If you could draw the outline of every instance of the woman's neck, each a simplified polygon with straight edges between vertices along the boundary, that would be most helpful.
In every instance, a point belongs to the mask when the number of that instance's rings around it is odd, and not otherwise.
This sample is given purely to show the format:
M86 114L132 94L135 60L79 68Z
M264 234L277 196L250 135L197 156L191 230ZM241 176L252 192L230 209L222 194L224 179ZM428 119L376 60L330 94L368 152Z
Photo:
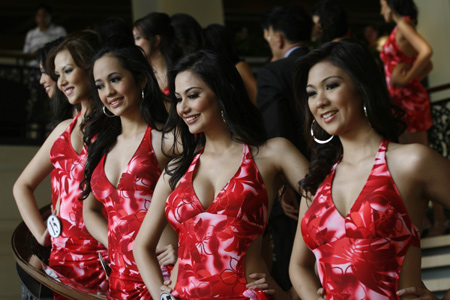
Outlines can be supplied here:
M90 99L84 99L80 101L81 108L81 112L78 120L81 122L85 119L84 118L87 114L89 110L90 106ZM79 113L77 112L75 115L76 115Z
M372 157L378 150L380 144L383 139L384 138L373 129L374 128L369 127L362 130L357 134L350 136L340 136L340 140L343 148L343 156L342 161L347 162L352 164L356 164L369 156Z
M402 16L396 13L392 13L392 19L397 25L398 23L401 19L403 19L404 16Z
M213 131L205 132L205 147L204 152L211 152L213 153L218 152L222 152L226 151L231 147L235 147L238 142L234 141L231 137L231 133L227 126L224 123L221 127Z
M148 125L140 116L138 118L126 117L120 117L121 124L122 130L121 136L124 138L134 137L142 133L142 131L145 131Z

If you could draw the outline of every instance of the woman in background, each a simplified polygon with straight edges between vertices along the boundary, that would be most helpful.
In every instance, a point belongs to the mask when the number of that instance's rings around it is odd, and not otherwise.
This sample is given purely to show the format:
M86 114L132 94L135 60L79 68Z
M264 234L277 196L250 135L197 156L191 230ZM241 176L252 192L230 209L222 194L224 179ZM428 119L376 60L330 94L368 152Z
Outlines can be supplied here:
M13 191L21 216L33 235L41 245L53 244L48 265L62 275L73 280L89 289L94 293L102 292L107 289L106 275L99 260L99 254L107 258L107 250L89 234L85 227L82 214L82 204L79 200L82 191L79 186L84 176L84 169L87 150L83 142L83 136L85 116L91 108L92 98L89 86L89 71L91 58L99 46L98 37L95 33L88 31L83 31L70 34L61 44L53 48L47 59L46 69L59 88L63 92L71 105L81 105L81 111L72 119L68 119L57 125L17 180L14 186ZM52 223L47 227L40 214L34 196L34 191L44 178L50 174L52 178ZM48 228L53 233L50 239ZM58 300L62 296L54 295Z
M414 3L412 0L403 1L393 0L380 0L381 6L381 12L386 22L395 22L397 26L393 30L388 39L382 48L380 56L384 63L384 67L388 88L394 103L402 108L405 112L404 120L408 127L402 137L404 143L412 143L417 142L427 146L428 143L426 131L431 127L432 123L428 94L420 81L428 75L432 68L430 58L432 54L432 50L430 46L420 34L416 32L417 16L418 12Z
M408 126L405 132L400 138L401 143L419 143L428 146L427 130L432 126L432 118L428 94L421 82L428 75L432 68L430 58L432 54L432 49L426 41L416 30L418 12L413 0L400 1L396 0L381 0L381 12L386 22L395 22L396 26L381 50L380 57L384 64L386 80L393 102L405 111L404 120ZM433 203L433 226L429 229L428 236L433 236L445 233L446 227L446 218L443 207L437 203Z
M135 44L143 49L147 57L148 61L152 67L159 86L161 90L167 97L169 94L167 75L168 71L172 68L181 55L181 50L176 40L174 29L171 25L171 19L166 13L153 12L134 22L133 32Z
M160 175L169 158L162 153L161 148L169 141L161 139L161 130L167 116L161 92L152 70L140 48L128 42L110 40L93 58L92 83L96 87L95 99L95 107L92 111L91 121L85 131L85 140L89 147L85 175L83 196L84 200L84 218L89 232L99 241L108 248L111 272L109 278L109 299L149 299L150 297L137 268L132 252L134 240L152 200L153 190ZM157 250L160 261L159 275L169 276L167 267L174 264L176 260L176 236L169 226L162 236ZM107 210L107 219L101 211Z

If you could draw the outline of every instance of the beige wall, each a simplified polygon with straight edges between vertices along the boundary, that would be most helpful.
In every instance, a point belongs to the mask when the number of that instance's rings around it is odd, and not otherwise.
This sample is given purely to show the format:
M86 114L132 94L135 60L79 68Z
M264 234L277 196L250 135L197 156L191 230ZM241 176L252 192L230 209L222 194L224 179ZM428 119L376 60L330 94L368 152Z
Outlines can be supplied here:
M153 1L145 0L132 0L132 6L133 20L136 20L153 11L160 12L164 12L170 15L177 13L186 13L194 17L203 28L212 23L224 24L224 18L222 0L151 0Z
M0 207L0 264L2 267L0 271L0 299L5 300L10 300L21 299L20 287L20 283L15 266L15 261L12 255L11 244L11 237L14 230L22 220L13 197L12 191L12 187L15 181L39 148L36 146L0 146L0 193L2 196ZM42 207L51 202L51 187L49 178L46 178L39 186L35 192L36 199L39 207Z
M450 0L415 0L419 13L418 24L417 31L426 39L433 49L433 55L431 59L434 67L429 76L429 86L432 87L450 83L450 57L449 53L450 49ZM450 90L446 90L431 94L431 101L436 101L450 98Z

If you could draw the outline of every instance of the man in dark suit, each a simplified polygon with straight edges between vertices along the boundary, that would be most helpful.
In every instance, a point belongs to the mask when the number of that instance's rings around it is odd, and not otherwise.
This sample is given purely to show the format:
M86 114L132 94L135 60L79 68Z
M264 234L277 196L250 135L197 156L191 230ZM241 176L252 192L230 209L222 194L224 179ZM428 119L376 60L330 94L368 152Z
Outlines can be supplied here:
M271 62L261 68L257 75L257 104L263 115L265 125L269 138L276 137L284 137L288 139L308 158L308 152L302 129L303 119L297 109L293 90L292 75L292 68L295 60L309 52L308 45L310 40L313 23L311 17L301 6L291 6L275 7L267 14L263 21L264 31L264 35L271 49L273 57Z
M257 75L257 105L262 114L269 138L282 137L289 139L309 160L309 151L303 133L303 117L297 107L294 95L292 72L294 62L309 51L308 46L310 41L313 24L312 18L301 6L291 6L274 7L264 18L262 24L264 31L264 36L272 51L272 61L260 69ZM281 207L281 201L275 201L270 216L268 227L274 247L273 251L275 257L271 272L273 277L284 290L290 290L292 297L297 298L289 279L288 268L297 225L296 216L288 217ZM284 204L290 204L295 211L299 204L299 196L292 190L288 189L289 194L285 195Z

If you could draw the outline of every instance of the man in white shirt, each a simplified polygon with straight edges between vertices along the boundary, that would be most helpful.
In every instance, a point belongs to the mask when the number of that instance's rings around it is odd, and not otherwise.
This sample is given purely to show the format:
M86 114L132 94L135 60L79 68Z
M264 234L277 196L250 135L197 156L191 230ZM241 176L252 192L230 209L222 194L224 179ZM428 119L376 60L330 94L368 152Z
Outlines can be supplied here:
M35 54L37 50L43 46L43 45L60 37L65 37L67 34L66 30L63 27L54 25L51 21L51 7L44 4L40 4L37 9L35 18L36 18L37 27L28 31L27 33L23 50L24 53L30 53ZM32 61L29 65L36 65L36 61Z

